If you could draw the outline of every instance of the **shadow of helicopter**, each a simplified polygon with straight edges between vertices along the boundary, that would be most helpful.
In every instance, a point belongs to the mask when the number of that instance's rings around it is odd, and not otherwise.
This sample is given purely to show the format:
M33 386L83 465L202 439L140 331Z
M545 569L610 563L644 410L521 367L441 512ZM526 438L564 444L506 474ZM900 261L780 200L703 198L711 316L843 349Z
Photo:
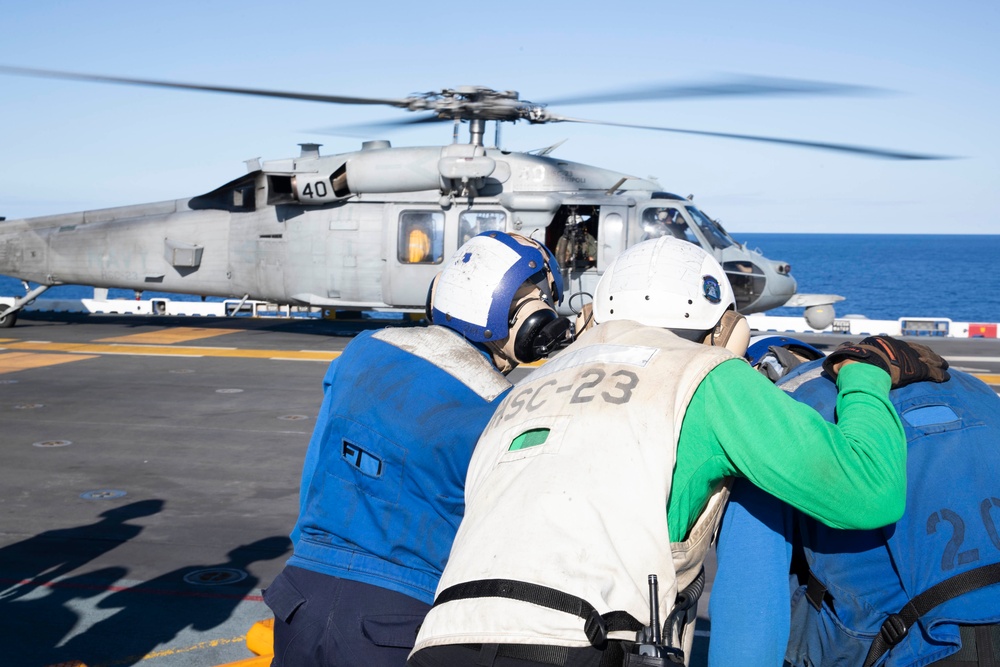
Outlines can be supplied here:
M157 498L130 503L100 513L100 520L92 524L46 531L0 549L0 646L4 647L2 663L23 666L49 664L55 646L67 636L81 619L78 601L105 594L112 585L128 573L123 567L110 567L71 577L67 576L142 533L145 527L131 522L161 512L165 503Z
M82 614L77 611L79 600L84 600L104 594L118 581L128 573L123 567L108 567L85 574L63 579L55 583L38 588L31 594L18 599L0 601L0 645L4 646L3 655L4 664L32 667L40 667L51 664L56 646L73 632L82 619Z
M48 664L77 661L90 665L135 665L157 650L165 655L184 650L169 646L170 642L186 631L205 632L217 627L230 618L236 609L261 582L247 571L252 562L279 559L289 551L292 542L286 536L273 536L231 549L225 562L185 566L127 588L118 589L100 600L96 605L99 610L117 610L51 652ZM224 579L229 574L246 575L229 583L212 586L213 572Z

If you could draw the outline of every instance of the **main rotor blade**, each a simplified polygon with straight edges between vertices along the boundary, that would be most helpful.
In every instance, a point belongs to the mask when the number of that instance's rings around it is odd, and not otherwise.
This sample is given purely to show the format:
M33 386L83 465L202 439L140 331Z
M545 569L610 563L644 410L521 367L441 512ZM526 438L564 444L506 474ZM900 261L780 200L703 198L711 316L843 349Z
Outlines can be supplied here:
M353 97L291 92L249 88L218 86L145 79L138 79L62 71L6 66L0 64L0 73L23 76L52 78L154 87L266 97L343 104L374 105L385 105L401 107L408 107L408 100Z
M586 104L651 100L678 100L704 98L809 95L866 95L884 92L880 89L862 86L786 78L743 76L736 76L729 80L716 83L668 84L600 93L572 96L546 101L547 106Z
M549 116L549 122L569 122L648 130L669 132L785 145L838 152L871 157L900 160L934 160L955 159L950 156L940 156L912 153L871 147L761 136L663 127L609 122L557 116Z
M400 128L417 125L435 123L453 122L452 119L441 118L435 114L425 114L420 116L397 120L389 120L347 125L334 126L312 130L316 133L334 135L345 134L350 136L357 132L364 132L368 130L377 130L383 128Z

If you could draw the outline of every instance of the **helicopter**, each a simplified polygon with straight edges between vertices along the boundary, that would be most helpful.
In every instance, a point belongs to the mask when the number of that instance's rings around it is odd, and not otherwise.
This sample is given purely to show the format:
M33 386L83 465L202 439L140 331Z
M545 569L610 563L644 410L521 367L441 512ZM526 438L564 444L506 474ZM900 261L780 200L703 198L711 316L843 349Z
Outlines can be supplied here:
M429 284L447 258L468 239L481 232L499 230L517 232L541 241L556 255L568 297L560 307L566 315L578 312L594 292L599 277L621 251L639 241L668 233L701 246L715 256L729 276L741 314L761 312L788 304L805 307L811 325L822 330L833 322L832 304L843 296L799 294L789 265L746 247L687 198L665 191L657 181L553 157L554 146L525 153L499 148L502 123L586 123L772 143L891 159L932 159L936 156L849 145L590 120L551 113L549 105L730 95L843 94L857 87L786 79L754 78L701 86L666 85L638 90L582 95L539 105L522 99L517 92L470 85L397 98L367 98L221 86L0 66L0 74L64 79L345 104L379 105L423 113L415 118L370 125L388 127L432 123L453 123L452 144L424 147L395 147L386 139L365 141L355 152L321 156L319 143L302 143L297 158L247 161L247 173L206 193L188 198L15 220L0 219L0 273L22 280L24 295L0 300L0 327L13 327L19 311L52 286L65 284L238 298L331 310L424 311ZM496 124L496 144L486 146L487 122ZM468 142L458 143L460 125L468 125Z

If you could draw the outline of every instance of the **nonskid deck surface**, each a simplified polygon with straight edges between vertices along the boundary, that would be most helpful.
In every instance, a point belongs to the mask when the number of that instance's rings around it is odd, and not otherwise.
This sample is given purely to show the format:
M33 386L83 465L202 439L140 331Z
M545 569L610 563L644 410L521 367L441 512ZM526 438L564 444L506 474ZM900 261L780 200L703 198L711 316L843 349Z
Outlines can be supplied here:
M281 569L289 553L288 534L295 520L302 460L321 399L321 383L327 365L360 329L377 325L316 320L200 319L24 313L15 328L0 330L0 619L0 664L30 667L80 660L90 667L142 664L150 667L211 666L250 657L244 639L253 622L269 616L260 594ZM985 339L924 340L960 367L983 377L1000 390L1000 341ZM700 620L694 664L703 664L710 625L706 617ZM823 334L802 337L829 349L844 338ZM519 368L511 377L515 380L528 371Z

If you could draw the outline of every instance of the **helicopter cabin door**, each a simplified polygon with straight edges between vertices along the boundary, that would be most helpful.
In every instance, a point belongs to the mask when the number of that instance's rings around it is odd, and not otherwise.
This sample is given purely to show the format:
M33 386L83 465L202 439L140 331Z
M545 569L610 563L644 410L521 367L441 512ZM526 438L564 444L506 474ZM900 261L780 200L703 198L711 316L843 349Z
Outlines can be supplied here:
M628 217L628 210L626 206L616 206L602 205L600 211L600 223L598 241L597 267L599 272L603 273L611 263L626 247L626 221Z
M551 222L546 228L545 244L552 250L564 273L576 274L596 271L603 272L613 259L624 250L626 237L625 223L628 213L627 206L581 203L563 204L556 212Z

